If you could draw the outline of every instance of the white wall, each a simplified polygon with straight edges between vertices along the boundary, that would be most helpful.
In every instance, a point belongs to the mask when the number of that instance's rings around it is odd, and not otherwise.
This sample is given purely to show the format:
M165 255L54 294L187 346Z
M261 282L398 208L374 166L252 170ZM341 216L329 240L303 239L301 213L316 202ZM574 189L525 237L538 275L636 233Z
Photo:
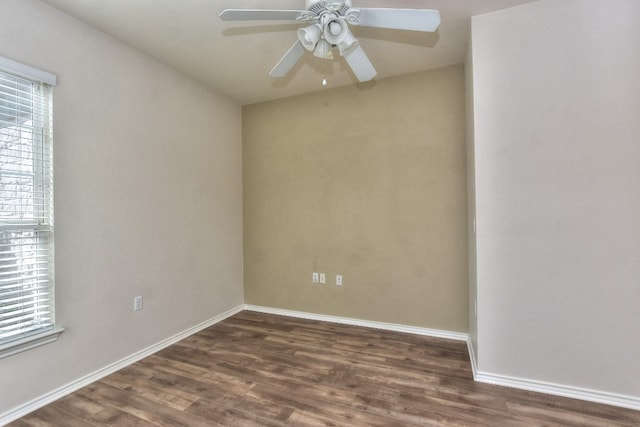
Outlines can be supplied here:
M98 369L242 304L242 259L241 106L36 0L1 0L0 5L0 55L58 74L58 84L54 92L55 187L57 311L58 321L66 330L57 342L0 360L0 414ZM144 295L144 310L133 313L133 296Z
M533 380L630 397L640 406L640 208L640 3L636 0L545 0L477 17L472 19L477 216L478 370L493 375Z

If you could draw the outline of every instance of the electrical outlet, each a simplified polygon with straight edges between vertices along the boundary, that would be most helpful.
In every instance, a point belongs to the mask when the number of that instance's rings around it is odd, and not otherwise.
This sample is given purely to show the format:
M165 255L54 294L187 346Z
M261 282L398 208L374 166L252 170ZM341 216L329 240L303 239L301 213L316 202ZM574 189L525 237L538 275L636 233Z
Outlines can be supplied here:
M143 309L143 297L141 296L137 296L135 297L134 298L134 311L138 311Z
M321 284L326 284L326 278L325 273L320 273L319 277L320 283Z
M317 272L313 272L312 275L312 283L319 283L319 274Z
M336 285L338 286L342 286L342 283L343 279L342 275L336 275Z

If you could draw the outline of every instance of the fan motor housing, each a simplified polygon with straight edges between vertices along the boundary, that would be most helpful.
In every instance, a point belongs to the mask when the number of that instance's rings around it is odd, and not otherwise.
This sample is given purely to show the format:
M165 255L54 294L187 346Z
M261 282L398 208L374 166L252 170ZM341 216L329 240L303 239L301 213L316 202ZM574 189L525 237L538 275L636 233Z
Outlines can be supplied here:
M305 0L305 9L309 10L315 5L321 3L333 4L342 5L346 5L347 7L351 7L351 0L338 1L324 0Z

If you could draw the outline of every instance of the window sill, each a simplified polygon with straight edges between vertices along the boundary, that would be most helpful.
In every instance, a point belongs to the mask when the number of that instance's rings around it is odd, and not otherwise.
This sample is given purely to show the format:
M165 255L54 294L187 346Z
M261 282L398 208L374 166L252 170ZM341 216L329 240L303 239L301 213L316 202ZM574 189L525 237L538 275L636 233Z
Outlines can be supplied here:
M60 334L65 330L62 328L55 328L52 330L48 331L13 342L0 346L0 359L47 344L56 341Z

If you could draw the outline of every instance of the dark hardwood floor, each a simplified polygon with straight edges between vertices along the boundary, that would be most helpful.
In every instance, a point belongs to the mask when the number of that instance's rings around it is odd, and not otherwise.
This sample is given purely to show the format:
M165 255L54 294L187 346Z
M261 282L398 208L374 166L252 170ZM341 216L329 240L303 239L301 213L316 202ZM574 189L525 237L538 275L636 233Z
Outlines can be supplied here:
M81 426L104 425L129 426L385 426L534 426L538 425L605 426L640 426L640 412L608 406L474 382L465 343L421 336L270 315L244 311L55 402L15 422L10 426Z

